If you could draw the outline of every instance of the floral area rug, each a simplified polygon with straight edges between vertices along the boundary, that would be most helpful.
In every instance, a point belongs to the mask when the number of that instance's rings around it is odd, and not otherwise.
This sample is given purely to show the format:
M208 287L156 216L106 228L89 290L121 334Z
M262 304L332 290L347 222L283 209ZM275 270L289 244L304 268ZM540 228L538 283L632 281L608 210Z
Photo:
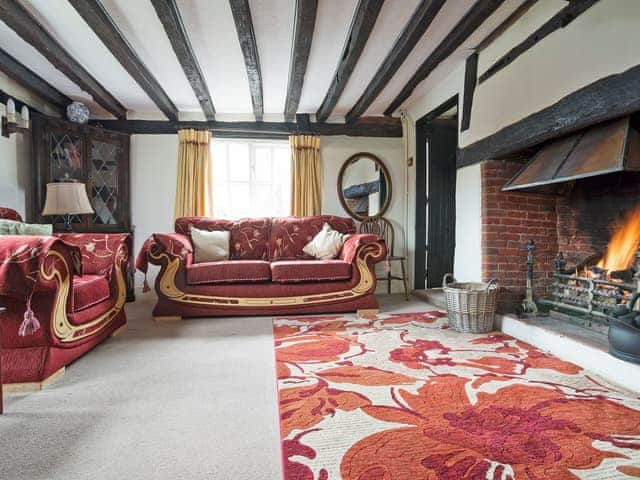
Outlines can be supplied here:
M504 334L461 334L447 328L446 314L434 311L415 314L382 315L365 320L354 315L274 319L284 475L286 480L317 480L524 479L548 480L563 479L627 479L640 477L640 397L607 384L575 365L558 359Z

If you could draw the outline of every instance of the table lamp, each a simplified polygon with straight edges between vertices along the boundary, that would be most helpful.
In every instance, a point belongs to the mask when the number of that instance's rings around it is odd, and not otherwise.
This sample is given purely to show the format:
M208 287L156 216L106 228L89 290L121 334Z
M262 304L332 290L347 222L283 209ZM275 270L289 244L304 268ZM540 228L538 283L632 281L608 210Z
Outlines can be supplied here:
M55 183L48 183L44 207L42 213L43 216L49 216L60 215L64 217L64 232L72 232L71 221L72 215L90 214L94 212L86 192L85 184L74 182L57 182Z

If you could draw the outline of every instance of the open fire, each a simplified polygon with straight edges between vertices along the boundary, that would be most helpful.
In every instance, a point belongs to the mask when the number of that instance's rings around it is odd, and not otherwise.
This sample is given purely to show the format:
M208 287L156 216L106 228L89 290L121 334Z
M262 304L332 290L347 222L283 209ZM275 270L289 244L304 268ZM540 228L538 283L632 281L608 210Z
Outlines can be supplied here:
M639 251L640 245L640 205L631 211L614 227L612 236L603 256L593 256L587 259L572 272L565 270L565 262L562 253L558 253L551 298L541 301L560 312L567 311L573 314L581 314L607 321L611 315L622 311L640 285Z

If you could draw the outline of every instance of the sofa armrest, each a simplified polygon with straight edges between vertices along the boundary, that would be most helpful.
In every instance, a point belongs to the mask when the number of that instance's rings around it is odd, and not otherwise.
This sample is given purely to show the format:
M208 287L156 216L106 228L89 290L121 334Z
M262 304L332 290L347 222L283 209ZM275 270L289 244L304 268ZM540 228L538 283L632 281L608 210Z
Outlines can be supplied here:
M70 245L55 237L29 236L18 236L8 235L0 237L0 295L7 295L25 299L29 298L35 290L42 291L53 290L57 288L57 283L48 278L53 271L62 272L63 277L82 274L81 253L77 247Z
M127 262L130 257L132 249L132 239L130 234L126 233L60 233L55 235L66 243L76 247L80 250L82 257L82 270L83 274L101 275L110 275L115 265L119 258L119 250L122 250L122 245L125 249Z
M371 257L371 264L377 263L383 259L386 258L387 250L384 240L379 236L374 234L354 234L349 237L343 246L340 255L340 259L349 263L353 263L357 257L364 251L367 246L372 245L378 245L382 248L377 249L376 254Z
M190 265L192 261L193 249L190 238L186 235L175 233L170 233L166 234L160 233L156 233L146 240L136 258L136 268L145 274L148 270L148 264L163 265L162 256L165 254L173 258L181 258L183 265Z

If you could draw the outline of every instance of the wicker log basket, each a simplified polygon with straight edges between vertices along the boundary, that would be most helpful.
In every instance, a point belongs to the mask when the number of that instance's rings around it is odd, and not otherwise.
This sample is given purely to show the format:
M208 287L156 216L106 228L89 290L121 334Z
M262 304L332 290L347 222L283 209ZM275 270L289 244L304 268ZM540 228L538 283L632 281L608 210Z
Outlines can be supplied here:
M475 282L457 282L452 274L445 274L443 281L443 290L446 296L448 319L452 328L459 332L468 333L486 333L493 330L497 296L499 286L496 280L491 280L487 283Z

